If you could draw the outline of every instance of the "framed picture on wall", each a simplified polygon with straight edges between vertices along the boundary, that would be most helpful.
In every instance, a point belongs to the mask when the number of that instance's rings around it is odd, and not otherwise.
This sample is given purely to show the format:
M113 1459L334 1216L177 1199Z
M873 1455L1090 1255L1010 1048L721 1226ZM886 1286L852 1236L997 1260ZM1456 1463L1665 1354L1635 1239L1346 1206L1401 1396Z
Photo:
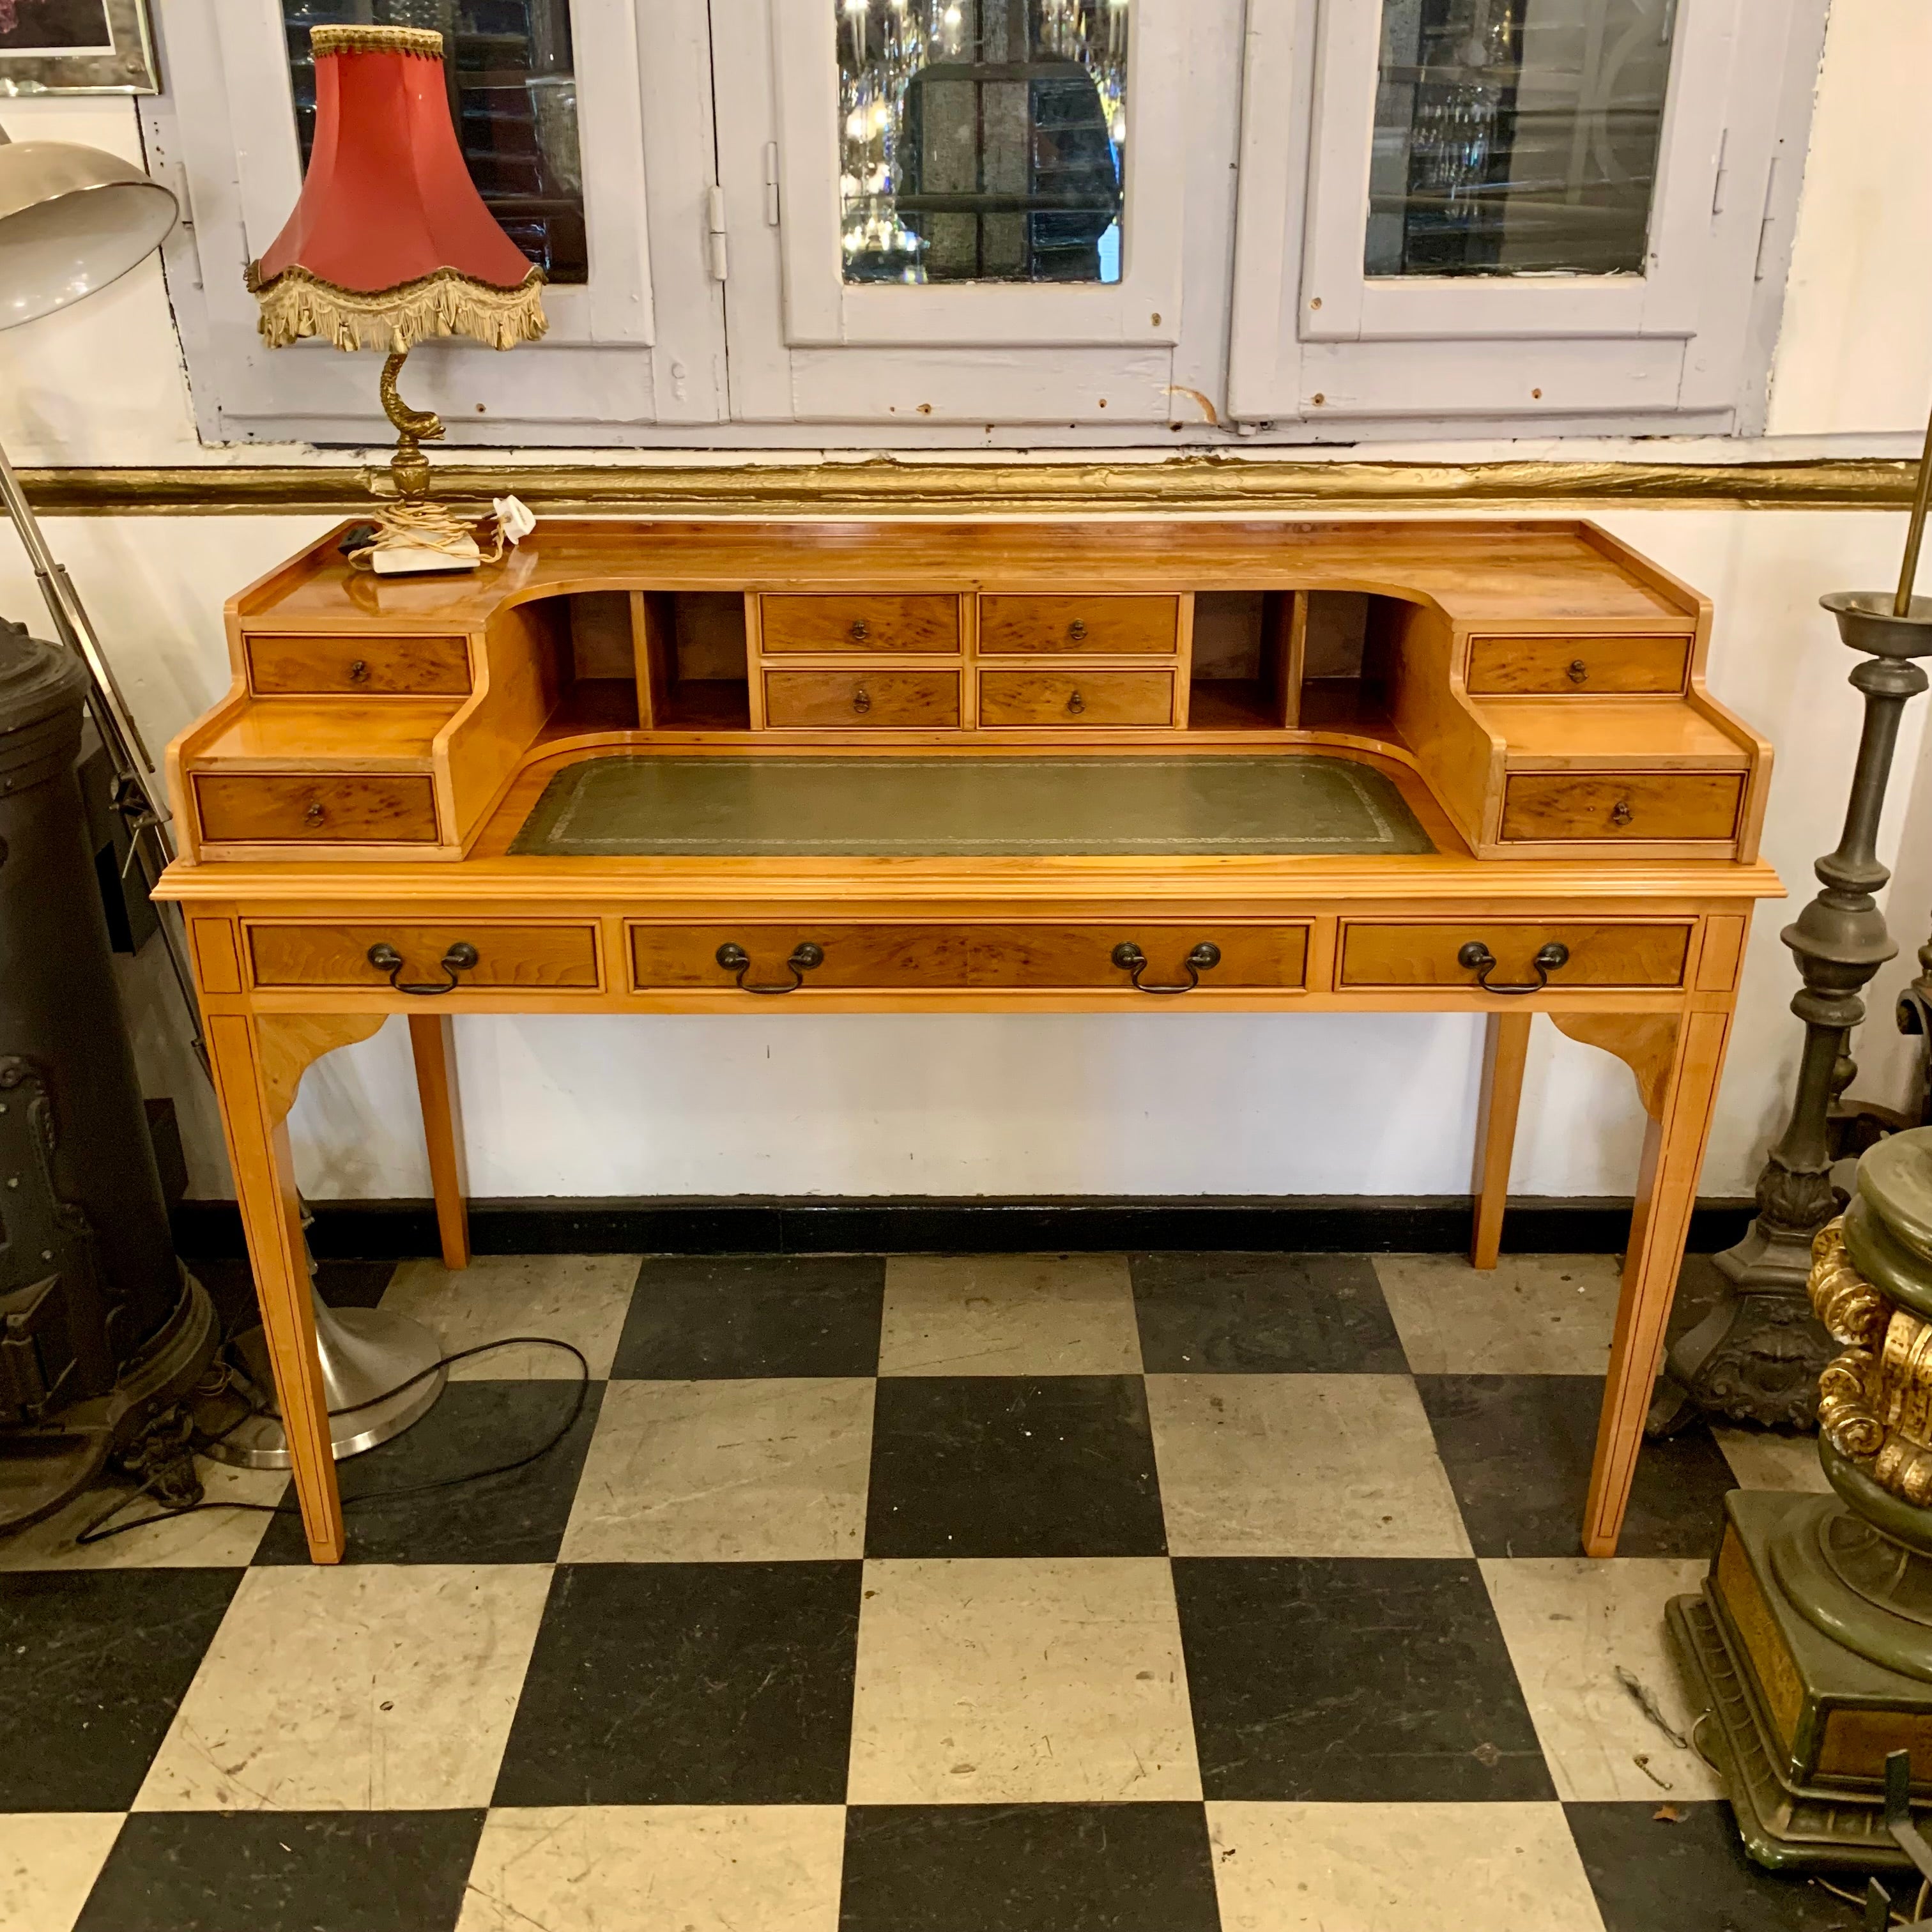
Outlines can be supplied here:
M160 91L148 16L148 0L0 0L0 96L103 93L153 94Z

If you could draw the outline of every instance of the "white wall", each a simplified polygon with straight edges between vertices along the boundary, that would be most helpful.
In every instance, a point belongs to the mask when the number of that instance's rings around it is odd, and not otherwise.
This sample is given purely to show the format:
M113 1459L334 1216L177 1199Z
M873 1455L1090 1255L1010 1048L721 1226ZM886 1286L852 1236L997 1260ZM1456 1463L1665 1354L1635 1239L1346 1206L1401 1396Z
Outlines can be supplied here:
M1061 1016L806 1018L765 1011L736 1018L465 1019L458 1044L477 1194L1454 1192L1468 1186L1479 1039L1473 1022L1422 1017ZM1932 286L1918 242L1932 214L1932 130L1905 90L1932 49L1922 0L1835 0L1767 443L1696 456L1895 451L1932 392ZM1898 514L1656 509L1606 514L1603 521L1716 599L1712 686L1778 746L1766 852L1796 893L1809 894L1810 861L1836 842L1860 714L1844 652L1816 600L1826 590L1889 584L1904 524ZM221 599L320 528L320 518L181 517L61 520L50 531L93 608L136 712L158 744L226 688ZM160 272L153 263L71 314L0 338L0 430L17 461L136 464L259 460L268 453L200 451ZM427 1192L405 1039L393 1027L312 1072L292 1122L304 1186L318 1198ZM1520 1192L1614 1194L1630 1190L1642 1125L1632 1081L1620 1063L1538 1028L1514 1184ZM1775 933L1792 908L1772 904L1760 916L1703 1190L1711 1196L1745 1192L1785 1106L1800 1030L1786 1010L1796 976ZM1890 1036L1890 1006L1932 909L1932 755L1923 704L1908 717L1883 844L1910 856L1894 920L1904 955L1874 986L1865 1090L1894 1098L1910 1062ZM153 957L128 976L150 1089L172 1092L187 1116L196 1192L226 1190L211 1110L180 1048ZM137 153L134 112L122 103L7 103L5 123ZM38 616L34 587L11 548L0 548L0 610ZM1561 452L1527 443L1432 452L1472 459ZM1640 460L1682 453L1655 441L1588 450Z

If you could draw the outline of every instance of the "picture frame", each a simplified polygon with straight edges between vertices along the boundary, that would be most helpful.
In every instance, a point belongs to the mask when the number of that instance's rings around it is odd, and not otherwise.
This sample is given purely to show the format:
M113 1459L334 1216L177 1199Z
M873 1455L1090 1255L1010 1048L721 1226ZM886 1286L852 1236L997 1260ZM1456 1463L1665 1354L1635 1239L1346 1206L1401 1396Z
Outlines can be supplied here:
M154 94L160 91L148 0L0 0L0 98L99 94Z

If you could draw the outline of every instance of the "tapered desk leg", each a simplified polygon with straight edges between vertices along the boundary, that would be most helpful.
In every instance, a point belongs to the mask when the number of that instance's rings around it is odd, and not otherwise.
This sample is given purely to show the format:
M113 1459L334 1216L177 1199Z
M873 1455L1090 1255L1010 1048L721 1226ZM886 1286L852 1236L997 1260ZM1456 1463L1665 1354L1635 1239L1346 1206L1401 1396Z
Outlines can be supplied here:
M466 1268L470 1259L466 1187L459 1096L456 1082L452 1022L447 1013L410 1015L408 1024L428 1148L443 1266L452 1271Z
M1488 1270L1497 1266L1532 1018L1528 1013L1492 1013L1487 1016L1484 1071L1474 1186L1476 1202L1471 1256L1473 1268Z
M1712 1120L1730 1021L1728 1012L1687 1013L1676 1025L1667 1064L1659 1057L1654 1084L1646 1084L1641 1062L1646 1027L1654 1046L1658 1022L1629 1022L1631 1045L1627 1051L1603 1036L1615 1022L1604 1023L1596 1042L1623 1052L1638 1069L1651 1117L1639 1183L1582 1528L1583 1548L1590 1556L1613 1556L1627 1507L1695 1200L1697 1180Z
M211 1013L206 1016L206 1042L302 1515L312 1558L317 1563L339 1563L344 1552L345 1534L314 1322L311 1286L286 1121L295 1082L276 1079L257 1028L264 1024L243 1015Z

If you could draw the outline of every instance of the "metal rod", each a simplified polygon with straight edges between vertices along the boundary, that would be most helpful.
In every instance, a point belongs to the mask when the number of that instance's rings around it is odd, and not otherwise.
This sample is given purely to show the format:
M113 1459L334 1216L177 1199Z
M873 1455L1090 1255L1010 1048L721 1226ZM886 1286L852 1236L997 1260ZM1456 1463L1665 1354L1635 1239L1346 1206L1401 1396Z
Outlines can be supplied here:
M1932 420L1929 418L1925 440L1922 453L1900 574L1892 614L1900 618L1910 615L1929 503L1932 502Z
M64 566L54 557L3 448L0 446L0 506L13 523L34 570L59 643L79 658L90 677L89 711L115 776L114 805L128 830L130 861L140 869L144 889L151 893L176 854L168 828L172 817L158 788L150 782L157 769L116 680L94 628ZM195 1058L206 1074L208 1064L181 914L170 902L157 902L155 908L165 950L183 1002Z

